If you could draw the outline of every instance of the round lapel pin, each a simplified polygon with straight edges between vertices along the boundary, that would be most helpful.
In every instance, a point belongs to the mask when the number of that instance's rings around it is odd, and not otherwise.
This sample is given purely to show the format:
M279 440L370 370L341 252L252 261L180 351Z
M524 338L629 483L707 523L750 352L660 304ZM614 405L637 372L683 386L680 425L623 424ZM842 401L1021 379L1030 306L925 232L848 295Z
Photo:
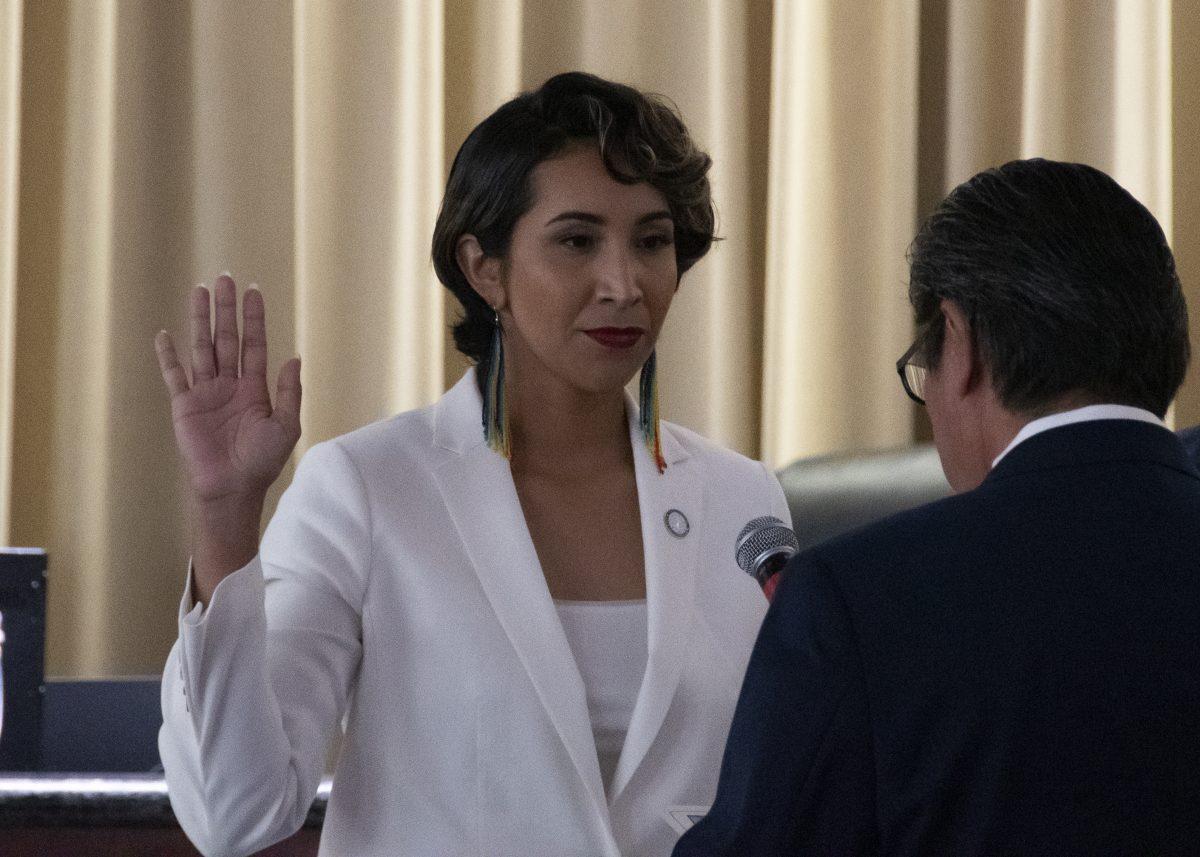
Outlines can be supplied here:
M671 534L678 538L682 538L689 534L690 528L690 524L684 513L676 509L670 509L664 517L665 526Z

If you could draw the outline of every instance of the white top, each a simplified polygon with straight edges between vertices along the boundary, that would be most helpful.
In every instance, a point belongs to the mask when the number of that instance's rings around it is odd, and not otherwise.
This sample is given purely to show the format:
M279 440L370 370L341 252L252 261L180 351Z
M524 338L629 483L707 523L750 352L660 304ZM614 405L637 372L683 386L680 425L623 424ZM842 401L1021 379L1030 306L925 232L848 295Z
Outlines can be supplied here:
M602 779L607 793L611 793L611 785L645 672L648 655L648 620L646 600L629 601L555 601L560 620L583 681Z
M1114 404L1100 404L1087 406L1046 416L1033 420L1025 425L1002 452L994 460L992 464L993 468L1014 448L1032 436L1051 429L1071 424L1096 420L1117 419L1141 421L1156 424L1166 429L1165 423L1153 413L1137 407Z

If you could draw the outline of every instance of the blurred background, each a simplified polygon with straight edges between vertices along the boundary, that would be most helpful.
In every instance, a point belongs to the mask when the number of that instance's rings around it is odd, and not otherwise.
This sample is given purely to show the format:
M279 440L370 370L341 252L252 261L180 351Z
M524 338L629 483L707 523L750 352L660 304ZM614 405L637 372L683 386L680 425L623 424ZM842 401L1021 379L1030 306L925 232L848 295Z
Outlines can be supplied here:
M160 328L183 334L187 290L229 269L241 285L258 282L267 300L272 370L293 353L304 359L304 447L373 420L434 401L466 368L446 337L456 308L431 272L428 246L448 165L469 129L508 98L560 71L582 69L667 95L711 156L722 243L686 277L658 349L664 415L774 466L817 453L902 446L927 439L927 428L900 389L893 364L911 340L904 254L921 218L950 188L986 167L1029 155L1083 161L1107 170L1151 209L1171 236L1193 312L1193 330L1200 330L1200 4L1187 0L319 0L0 0L0 543L46 547L50 557L47 674L79 678L159 672L172 640L187 561L187 542L169 413L151 342ZM1176 425L1200 423L1200 381L1193 370L1175 406Z

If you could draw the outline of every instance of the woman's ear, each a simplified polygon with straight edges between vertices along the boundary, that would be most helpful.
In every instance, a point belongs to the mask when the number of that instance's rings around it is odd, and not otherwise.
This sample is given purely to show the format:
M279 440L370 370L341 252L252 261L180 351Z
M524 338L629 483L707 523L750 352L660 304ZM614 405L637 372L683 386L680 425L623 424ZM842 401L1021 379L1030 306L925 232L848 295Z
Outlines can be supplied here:
M486 255L477 238L469 233L459 237L456 247L456 259L461 270L472 287L489 306L498 311L506 306L506 297L503 286L502 267L502 259Z

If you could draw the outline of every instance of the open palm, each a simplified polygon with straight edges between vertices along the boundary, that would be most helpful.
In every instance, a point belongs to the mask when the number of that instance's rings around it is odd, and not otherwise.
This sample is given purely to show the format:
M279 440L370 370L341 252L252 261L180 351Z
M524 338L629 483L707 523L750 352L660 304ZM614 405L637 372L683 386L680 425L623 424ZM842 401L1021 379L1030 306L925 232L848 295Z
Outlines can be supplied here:
M210 324L209 291L198 285L189 298L191 379L179 361L171 335L161 331L155 340L160 368L170 396L175 436L195 498L205 503L228 499L261 496L278 476L300 435L299 411L301 394L298 358L287 361L280 370L274 407L271 402L266 380L267 362L264 301L257 289L248 289L243 296L243 335L238 333L236 288L232 279L224 274L215 282L215 324Z

